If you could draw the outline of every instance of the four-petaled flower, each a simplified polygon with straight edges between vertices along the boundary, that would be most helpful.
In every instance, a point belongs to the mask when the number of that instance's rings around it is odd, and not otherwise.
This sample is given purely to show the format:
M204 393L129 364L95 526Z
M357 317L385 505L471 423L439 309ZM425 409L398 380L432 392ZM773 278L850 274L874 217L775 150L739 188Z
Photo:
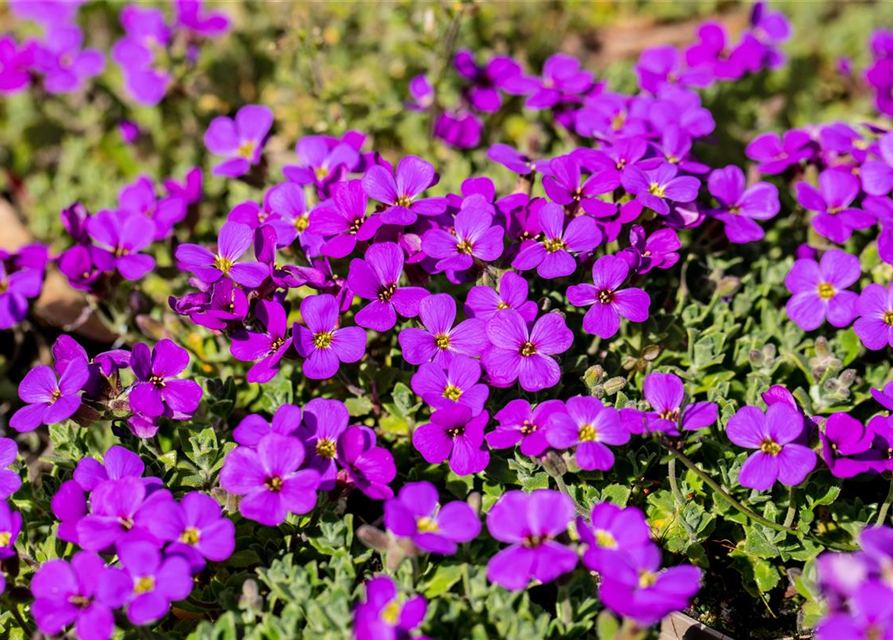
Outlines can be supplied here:
M335 298L329 294L321 294L304 298L300 305L301 315L307 327L295 323L292 332L298 353L304 358L303 371L308 378L317 379L326 379L335 375L341 363L353 363L358 361L364 356L366 345L366 333L361 327L348 327L336 328L339 321L339 309Z
M273 122L273 111L264 105L246 105L237 112L234 119L220 115L212 121L204 137L205 144L211 152L226 159L215 166L213 170L213 174L234 178L246 174L252 166L260 162L265 140Z
M649 318L650 297L643 289L633 288L619 289L628 276L629 264L621 258L609 255L599 258L593 266L593 284L582 284L570 286L567 291L568 302L575 306L591 306L584 317L583 324L585 331L603 338L613 337L618 331L621 316L633 322L643 322Z
M372 166L367 170L362 179L363 190L372 199L382 203L387 207L380 214L383 223L403 226L415 223L418 215L427 216L435 216L444 212L448 201L443 197L433 197L417 199L417 196L436 183L437 179L434 168L431 164L415 156L406 156L398 163L395 177L389 169L379 165Z
M434 294L423 299L419 305L419 318L425 330L411 327L399 332L398 341L402 349L404 359L411 364L416 365L431 361L442 367L448 367L452 358L457 355L476 357L480 355L489 345L486 333L486 323L479 319L470 318L453 327L456 314L456 301L448 294Z
M384 242L374 244L367 249L363 259L355 259L351 261L347 282L352 292L362 298L373 301L356 314L356 321L359 326L378 331L387 331L396 324L398 314L409 319L418 316L420 302L430 294L423 287L413 287L401 286L399 282L403 272L404 258L403 250L396 243Z
M793 295L786 304L787 314L803 331L811 331L817 328L827 319L833 327L848 327L857 314L858 293L846 290L861 277L861 267L857 257L836 249L826 251L818 264L815 260L804 258L796 260L785 280L785 285Z
M548 279L571 275L576 269L576 259L570 253L581 254L589 252L601 243L602 233L594 219L585 215L574 217L565 225L566 216L563 209L555 203L547 203L538 210L538 222L544 237L540 240L529 239L523 242L519 252L512 262L514 268L522 271L536 268L539 276Z

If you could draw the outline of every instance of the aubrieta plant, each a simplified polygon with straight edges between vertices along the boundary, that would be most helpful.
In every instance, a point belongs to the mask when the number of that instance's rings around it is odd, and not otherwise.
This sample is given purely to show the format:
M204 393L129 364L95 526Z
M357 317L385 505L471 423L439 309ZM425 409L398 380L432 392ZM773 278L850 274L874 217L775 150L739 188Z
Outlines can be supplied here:
M474 3L399 7L400 37L377 33L375 46L361 52L334 27L293 27L316 10L370 15L359 5L321 8L285 3L207 4L194 0L149 4L10 0L14 29L0 40L0 131L19 136L0 156L10 161L0 206L29 220L28 165L47 161L26 147L31 137L72 138L46 172L59 217L23 230L46 238L0 251L0 330L4 331L0 489L0 625L10 637L66 634L86 640L120 637L389 639L430 638L655 638L661 623L678 611L739 637L887 638L892 627L893 505L893 130L893 32L877 30L861 86L846 62L848 89L872 100L880 115L840 111L835 122L809 124L763 104L772 91L782 104L792 27L785 14L758 1L746 9L746 27L733 39L723 22L704 21L685 46L653 46L616 75L582 55L515 45L481 25L494 13L527 9ZM352 75L373 49L386 57L370 77ZM325 66L341 46L354 71ZM345 92L343 82L363 83L366 107ZM32 110L52 120L45 130L23 124ZM754 113L739 121L733 110L745 102ZM400 82L378 86L379 74L398 74ZM291 75L311 78L299 93ZM794 128L768 131L773 118Z

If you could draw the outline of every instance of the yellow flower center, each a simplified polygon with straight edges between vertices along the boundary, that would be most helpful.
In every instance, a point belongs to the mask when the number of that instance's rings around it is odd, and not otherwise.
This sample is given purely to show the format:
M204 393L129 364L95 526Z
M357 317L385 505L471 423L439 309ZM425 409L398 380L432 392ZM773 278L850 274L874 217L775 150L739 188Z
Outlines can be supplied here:
M314 169L314 173L318 181L324 180L330 173L329 168L321 166Z
M836 291L832 284L823 282L818 285L818 293L819 297L826 300L831 298L835 295Z
M618 547L616 538L608 531L597 529L595 532L596 541L599 547L603 548L614 549Z
M639 578L639 588L647 588L653 586L657 581L657 577L654 573L647 571L641 571Z
M11 532L0 532L0 547L9 547L12 537Z
M766 438L761 442L760 447L760 451L768 455L777 456L782 450L782 446L770 438Z
M611 304L614 299L614 295L613 291L609 290L603 290L598 293L598 302L604 305Z
M521 431L522 435L529 435L537 431L539 425L532 423L528 420L524 420L521 427Z
M417 519L417 528L419 532L426 533L436 533L439 531L439 527L437 523L433 518L422 517Z
M392 601L381 611L381 619L386 623L393 626L398 624L401 611L401 608L398 602Z
M396 206L408 208L411 204L411 197L407 195L402 195L397 198L394 204Z
M266 488L270 491L275 492L280 492L283 486L283 481L281 477L277 476L272 477L267 479L264 484Z
M326 438L318 440L315 447L316 454L325 459L331 459L335 457L336 453L336 444L333 440Z
M445 350L449 348L450 344L450 337L445 334L439 334L435 336L435 344L438 349Z
M532 534L525 537L522 542L522 546L526 548L535 548L540 546L548 540L548 536Z
M619 112L612 117L611 126L615 131L620 129L625 124L626 116L625 112Z
M554 253L560 250L566 250L569 248L562 238L551 238L553 239L548 239L543 242L544 247L548 253Z
M889 310L884 313L883 317L883 321L885 324L893 326L893 310Z
M309 226L309 214L304 214L296 217L294 222L294 226L297 232L300 233L304 232Z
M248 140L241 143L237 151L237 155L242 158L247 159L252 159L257 145L255 141L251 140Z
M80 595L73 595L68 597L68 603L76 607L81 609L85 609L89 607L92 601L91 599Z
M649 189L649 193L659 198L664 198L666 191L666 187L655 182L650 184Z
M165 387L165 381L163 377L155 375L151 375L148 381L156 387L160 389Z
M443 397L448 399L452 401L458 401L462 394L462 390L454 385L448 384L445 388L443 392Z
M155 588L155 580L153 576L144 576L135 580L133 590L135 594L141 594L153 591Z
M214 266L219 270L225 275L229 273L233 266L233 262L228 258L223 256L217 255L214 261Z
M669 420L674 422L678 421L679 417L679 412L678 408L673 410L666 410L661 413L659 417L665 420Z
M530 357L536 354L537 350L536 345L529 341L525 341L521 346L519 352L522 357Z
M330 347L333 339L333 333L329 332L322 332L314 334L313 339L314 346L318 349L326 349Z
M590 424L585 424L579 428L578 438L580 442L584 442L595 441L597 437L598 433L596 429Z
M466 239L464 239L458 243L456 247L458 252L463 254L470 255L473 253L473 244Z
M500 301L497 305L497 310L508 309L506 308L511 308L510 305L503 301Z
M61 390L55 389L50 393L50 398L47 404L52 405L62 396Z
M446 433L452 438L456 438L456 437L464 435L465 427L463 426L458 426L447 430Z
M377 296L379 301L384 302L388 302L397 290L397 284L393 283L379 289Z
M193 527L187 527L183 532L180 537L179 541L184 544L194 546L198 544L200 539L200 531Z

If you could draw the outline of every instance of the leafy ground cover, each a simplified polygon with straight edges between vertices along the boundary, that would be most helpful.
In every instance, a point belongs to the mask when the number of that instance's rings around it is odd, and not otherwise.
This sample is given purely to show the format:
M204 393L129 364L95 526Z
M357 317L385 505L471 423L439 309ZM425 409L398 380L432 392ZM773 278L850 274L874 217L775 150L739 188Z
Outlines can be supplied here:
M734 637L877 638L890 628L892 389L888 347L893 345L893 134L887 131L893 110L893 14L884 4L393 3L225 3L121 4L16 0L0 13L0 116L2 399L0 546L3 627L11 638L71 633L78 637L653 638L662 618L678 609Z

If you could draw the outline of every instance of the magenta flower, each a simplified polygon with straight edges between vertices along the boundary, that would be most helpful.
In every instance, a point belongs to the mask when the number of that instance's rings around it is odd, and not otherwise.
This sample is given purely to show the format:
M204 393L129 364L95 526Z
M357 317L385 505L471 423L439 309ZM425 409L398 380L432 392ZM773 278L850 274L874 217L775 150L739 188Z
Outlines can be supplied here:
M152 351L143 343L138 343L132 348L131 367L136 377L136 381L131 389L129 396L131 408L141 415L152 418L164 415L178 419L183 419L179 416L194 414L202 397L202 389L195 381L175 379L189 364L189 353L169 339L163 339L157 343Z
M123 570L131 585L127 608L127 615L130 622L135 625L147 625L163 618L168 612L171 602L185 599L192 592L193 582L188 562L183 558L176 555L164 557L157 546L149 542L135 541L122 544L118 550L118 554Z
M211 284L226 276L245 287L254 288L259 286L269 274L268 266L260 262L244 263L235 262L251 247L254 236L253 230L247 225L235 222L228 222L221 227L218 237L216 254L204 247L196 244L184 243L177 248L175 255L179 268L195 274L200 281Z
M383 223L381 215L366 216L368 197L364 191L360 180L352 180L332 185L332 199L314 209L310 217L308 232L323 237L325 241L321 247L321 254L334 258L345 257L353 252L358 242L366 242L371 240Z
M621 317L633 322L644 322L649 318L650 297L644 290L636 288L619 289L628 276L629 266L622 258L610 255L599 258L593 266L593 284L582 284L570 286L567 291L568 302L577 307L590 306L584 317L583 324L585 331L605 339L613 336L619 331Z
M526 101L525 106L532 109L547 109L556 105L562 100L564 94L576 95L585 93L593 84L593 74L581 68L581 64L578 59L570 55L558 53L551 56L545 61L542 72L542 78L532 78L531 91L522 91L526 93L532 93ZM523 93L521 91L510 83L505 89L513 93Z
M528 284L526 279L512 272L505 272L499 280L498 290L488 286L481 285L473 287L468 293L464 307L467 316L471 318L478 318L488 322L498 311L508 308L515 309L528 322L532 322L536 317L538 309L536 302L528 300Z
M30 68L33 63L34 55L36 47L33 42L27 42L20 46L12 35L5 35L0 38L0 94L10 94L19 92L29 87L31 80Z
M223 35L230 28L230 22L227 16L223 12L205 10L202 0L176 0L175 7L177 26L192 32L199 36L211 38Z
M793 486L800 484L816 465L816 454L806 446L794 443L803 430L803 416L786 404L778 403L770 405L765 413L756 407L744 406L729 420L726 431L730 440L738 446L758 450L746 460L739 473L739 483L743 486L760 491L768 490L777 480L786 485Z
M167 554L184 556L194 570L199 571L205 566L205 560L219 562L227 559L235 549L235 527L232 521L222 515L220 506L214 498L199 492L190 492L184 496L179 504L173 500L156 501L141 511L141 515L145 520L147 528L156 538L170 543L166 549Z
M859 316L853 326L855 332L867 349L874 350L879 350L888 345L893 346L893 288L886 288L878 284L873 283L864 288L856 302L856 312Z
M384 448L376 445L376 439L374 431L366 427L353 426L344 430L338 438L337 447L337 460L346 473L348 481L368 497L379 501L393 497L393 492L388 485L396 476L396 468L391 452Z
M113 635L115 628L113 611L125 603L132 586L123 572L108 568L100 556L93 552L81 551L74 555L70 562L60 559L49 560L35 573L30 586L35 599L30 609L40 632L49 635L60 635L64 628L73 624L77 638L95 640L108 640Z
M666 228L655 231L647 236L644 229L641 225L634 225L630 228L629 237L630 247L623 250L617 255L625 260L636 274L644 274L655 268L668 269L675 265L679 259L678 250L682 247L675 230Z
M668 202L681 203L688 203L693 201L697 198L700 186L700 182L697 178L689 176L678 176L678 170L675 165L668 163L663 163L653 170L645 171L636 166L628 167L622 177L622 183L624 188L645 206L662 215L669 215L670 209Z
M249 311L248 299L245 291L228 278L223 278L214 283L209 300L199 308L186 312L190 319L197 324L218 331L222 331L233 325L238 325L239 321L244 321Z
M445 111L436 118L433 129L433 135L442 140L448 145L460 149L470 149L479 145L483 128L483 122L477 115L463 109L458 111Z
M55 94L80 91L88 79L100 74L105 66L105 58L98 49L82 49L83 32L76 26L59 25L51 28L42 43L38 44L34 52L34 68L44 76L43 84L48 93Z
M869 196L886 196L893 188L893 132L888 132L883 135L878 142L877 149L881 158L880 160L871 160L863 162L859 172L862 188Z
M336 328L339 320L339 309L335 299L330 293L305 297L301 303L301 315L307 327L295 323L292 330L297 351L304 359L303 372L310 379L326 379L335 375L341 363L353 363L359 361L365 353L367 335L361 327L348 327Z
M90 495L90 512L76 521L76 535L78 543L81 547L90 551L102 552L112 546L126 541L148 540L161 545L147 530L141 511L157 501L165 501L173 499L168 491L155 491L149 495L150 486L139 477L125 476L119 479L102 482L94 488ZM65 498L70 499L74 497L70 494Z
M466 502L456 501L440 506L437 488L429 482L417 482L404 485L399 492L397 497L384 502L384 520L386 528L396 536L410 538L417 547L431 553L450 555L456 553L458 543L468 542L477 537L481 528L480 522L475 512Z
M548 173L543 179L543 186L549 199L562 206L567 206L579 203L585 203L596 195L610 193L620 186L620 173L612 166L599 168L581 184L582 177L580 161L572 154L554 158L549 162Z
M64 541L78 544L79 540L77 529L80 520L87 515L87 496L83 489L73 479L62 483L51 501L51 511L59 522L56 534L58 538Z
M485 428L489 418L488 412L484 411L472 418L471 410L463 404L436 410L431 417L431 421L416 428L412 435L413 445L427 462L434 464L441 463L449 458L450 469L458 475L463 476L483 471L489 462L489 453L483 446Z
M16 555L15 546L16 539L21 531L22 525L22 518L20 513L12 510L7 502L0 502L0 560L5 560Z
M426 111L433 105L435 92L431 84L426 75L420 74L411 79L408 86L408 90L412 100L405 103L408 110L415 111Z
M684 407L685 391L682 380L674 374L654 372L646 376L643 386L645 398L651 406L652 410L646 414L648 432L663 432L673 435L679 435L679 428L688 431L701 429L717 422L718 406L712 402L687 403Z
M492 537L510 545L491 558L487 566L487 578L492 582L512 591L524 589L532 579L547 583L574 569L578 560L576 551L556 541L555 538L564 533L574 516L574 505L572 499L560 492L544 489L540 489L528 494L518 491L510 491L503 494L487 515L487 527Z
M478 361L464 356L457 356L452 358L447 370L434 363L423 363L411 381L412 390L434 409L448 408L458 404L466 406L471 410L472 416L480 414L489 395L489 389L486 385L478 383L481 375L481 368Z
M621 553L605 556L600 574L605 578L599 588L599 597L606 606L620 615L633 619L643 625L651 625L662 619L671 612L688 608L691 599L700 588L701 570L691 565L682 565L661 570L661 550L655 545L646 545Z
M456 355L475 357L481 355L489 345L486 332L486 323L479 319L474 318L465 320L454 327L456 312L456 302L450 294L434 294L423 299L419 305L419 318L425 329L407 328L400 332L398 339L405 360L410 364L417 365L431 361L442 367L448 367L452 358Z
M351 291L360 297L372 301L356 314L356 321L359 326L381 332L393 328L397 320L397 314L407 318L412 318L418 315L421 301L430 294L426 289L419 287L401 287L399 283L403 271L404 261L403 251L397 244L390 242L372 244L367 250L363 260L355 259L351 261L347 281Z
M242 496L239 506L240 512L244 517L267 526L276 526L284 522L289 512L299 514L307 513L315 507L320 479L319 472L314 469L300 469L305 457L305 448L297 437L270 433L261 438L256 449L240 446L227 455L224 466L220 474L220 485L228 492Z
M427 606L425 598L419 595L405 600L400 596L396 584L389 576L380 576L366 582L366 599L356 607L353 620L354 636L357 640L406 640L412 637L410 633L421 624L425 617Z
M435 267L439 270L466 271L478 260L485 263L493 261L501 256L504 248L503 241L504 231L502 227L493 224L493 216L485 207L481 197L469 197L464 201L461 209L454 219L452 233L440 228L429 229L422 237L422 250L429 256L438 260Z
M407 156L400 161L396 170L396 177L391 173L390 169L380 165L371 166L362 177L363 190L372 199L382 203L386 207L381 214L383 223L403 226L414 224L418 215L427 216L434 216L444 212L447 205L446 199L442 197L416 198L423 192L435 183L437 179L433 165L415 156Z
M881 457L880 452L872 447L875 436L874 430L847 414L838 412L833 414L825 421L824 428L819 431L819 438L822 445L822 455L832 474L838 478L850 478L874 469L874 465Z
M289 247L299 238L301 248L310 255L316 255L323 239L309 231L310 217L306 205L303 188L293 183L286 182L273 187L265 193L263 205L254 216L255 224L249 226L271 225L276 231L276 245L280 247ZM236 210L235 208L228 219L235 220Z
M708 189L721 206L713 211L712 215L723 222L725 226L725 233L732 243L745 243L760 240L764 237L764 230L754 221L770 219L778 213L780 206L777 187L763 181L746 188L744 171L735 165L730 165L722 169L712 171L708 180Z
M861 275L860 261L857 257L836 249L826 251L819 263L812 259L797 259L785 279L785 285L793 295L786 304L787 314L803 331L811 331L817 328L827 319L832 326L840 328L849 326L857 314L856 307L859 295L846 289L856 283Z
M601 231L593 218L584 215L572 218L565 227L566 216L562 208L554 203L547 203L539 210L538 221L544 236L542 240L525 240L512 263L513 268L524 271L537 267L537 273L542 277L548 279L570 275L576 270L576 261L570 252L586 253L591 251L603 241Z
M864 580L859 582L849 601L849 611L832 611L821 621L816 629L816 640L858 640L876 637L880 640L889 640L893 626L893 607L891 603L893 592L884 582L877 580ZM847 582L852 581L853 571L848 571Z
M171 81L171 76L167 71L154 68L156 51L165 49L171 40L172 32L166 23L164 14L160 9L139 7L133 5L124 7L119 17L126 35L115 43L112 49L112 57L120 66L124 76L126 90L138 103L147 106L154 106L162 100Z
M566 411L563 401L551 400L537 404L534 408L528 401L521 399L514 399L493 416L498 424L496 429L486 434L485 438L489 446L494 449L503 449L512 447L520 443L519 451L528 456L539 456L549 447L546 435L553 425L565 419Z
M563 450L575 447L575 459L580 468L586 470L608 470L614 465L614 455L606 445L621 445L629 442L630 434L622 424L617 410L611 407L605 407L597 398L576 396L565 401L566 417L561 417L552 424L546 433L546 439L551 446Z
M745 152L749 159L759 162L758 169L764 174L778 174L784 172L788 167L799 164L803 160L810 158L813 154L810 135L804 131L795 129L784 133L783 138L776 133L765 133L758 136L748 145Z
M838 244L843 244L851 237L853 230L869 228L877 222L872 214L850 206L860 193L860 183L851 173L836 169L828 169L819 174L819 190L805 182L797 182L797 199L804 208L818 213L812 220L812 225L816 232Z
M248 382L266 383L278 374L280 362L292 344L293 338L288 333L287 317L284 308L277 301L259 300L255 308L255 316L265 330L264 332L252 332L242 329L232 335L231 353L236 359L246 362L256 362L248 372L246 378Z
M10 273L0 259L0 330L9 329L26 318L28 311L28 299L39 297L43 287L44 275L44 269L26 268L17 270Z
M239 109L234 119L223 116L219 116L212 121L204 136L205 145L214 154L227 159L213 167L213 174L235 178L246 174L252 166L260 162L264 144L273 122L273 113L268 107L259 105L247 105Z
M350 417L346 406L338 400L314 398L305 407L303 425L298 413L294 411L288 428L302 441L309 455L306 467L319 471L321 477L320 490L329 491L335 488L337 472L337 444L342 434L347 430ZM273 420L273 429L277 428L278 410Z
M303 137L296 144L295 152L299 163L283 167L283 173L288 179L302 186L314 184L319 189L343 180L348 173L356 168L360 161L360 155L355 147L348 143L329 137L312 135Z
M530 158L509 145L498 143L490 147L487 154L487 158L504 166L511 171L520 175L527 175L535 171L537 162L547 162L545 161L535 161Z
M547 313L540 317L530 330L522 315L513 309L504 309L497 313L487 324L487 335L492 345L482 356L482 361L493 384L499 387L507 387L517 379L525 391L536 391L554 386L560 380L561 370L553 356L568 350L573 343L573 333L567 328L563 316L557 313Z
M8 438L0 438L0 500L5 500L15 493L21 487L21 480L18 473L8 468L16 461L18 450L16 442Z
M158 198L155 191L155 187L149 178L142 176L132 183L124 187L119 194L119 203L120 211L135 214L139 214L151 219L155 227L154 240L162 240L171 234L174 226L185 218L187 211L187 199L179 195L173 195L162 198Z
M262 438L269 433L276 433L282 435L291 435L301 426L302 414L300 407L289 404L283 404L275 412L271 422L256 414L250 414L241 420L233 432L233 439L240 445L255 448Z
M604 572L614 554L622 554L629 550L635 550L651 545L650 527L644 513L635 507L621 508L611 503L604 502L596 504L592 507L590 522L581 517L577 517L577 529L582 543L586 545L582 560L583 564L592 571Z
M27 404L14 413L9 421L9 426L18 431L32 431L42 424L56 424L68 419L77 411L81 404L80 392L90 376L85 362L72 361L57 380L56 374L51 367L43 365L37 367L26 374L19 386L18 392L20 399Z
M139 280L156 265L153 257L138 252L152 243L156 232L155 225L150 219L138 214L123 215L119 213L103 210L87 220L87 227L91 237L97 245L91 252L91 257L99 269L106 272L118 271L127 280Z

